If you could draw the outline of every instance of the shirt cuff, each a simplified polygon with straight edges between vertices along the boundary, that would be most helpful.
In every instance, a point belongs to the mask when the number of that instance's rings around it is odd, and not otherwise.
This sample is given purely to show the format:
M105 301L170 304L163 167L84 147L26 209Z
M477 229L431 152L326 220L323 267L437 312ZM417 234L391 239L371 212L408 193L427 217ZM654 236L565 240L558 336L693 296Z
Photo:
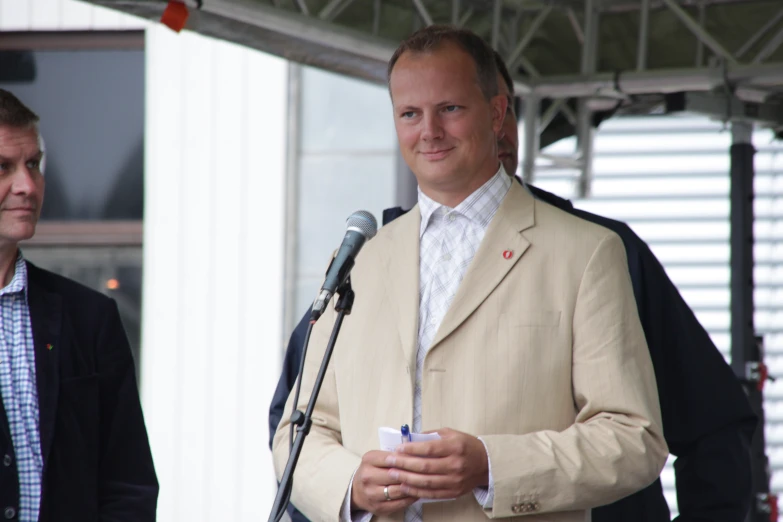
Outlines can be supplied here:
M348 490L341 509L340 518L340 522L369 522L372 517L371 513L364 511L351 511L351 502L353 479L355 475L355 471L351 478Z
M488 468L488 487L476 487L473 491L474 496L481 507L485 509L492 509L494 498L494 487L491 464L491 461L489 457L489 449L488 449L485 441L479 437L479 439L484 445L487 456Z

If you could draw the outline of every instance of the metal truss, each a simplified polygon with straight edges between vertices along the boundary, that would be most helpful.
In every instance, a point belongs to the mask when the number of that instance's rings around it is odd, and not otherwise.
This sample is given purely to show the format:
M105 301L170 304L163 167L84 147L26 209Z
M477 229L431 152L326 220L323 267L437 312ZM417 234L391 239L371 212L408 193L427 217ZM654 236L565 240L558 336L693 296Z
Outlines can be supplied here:
M515 92L526 100L525 159L539 149L539 136L554 120L564 118L576 128L578 147L574 157L555 159L558 165L579 165L578 193L589 195L593 134L593 112L604 107L639 112L638 98L659 97L658 107L665 107L665 98L672 93L718 93L727 98L726 111L707 110L711 116L733 121L739 113L742 121L776 127L783 127L775 102L783 92L783 4L774 0L250 0L185 0L186 4L201 11L191 29L301 62L380 83L385 82L385 66L398 40L416 28L435 23L449 23L470 28L485 37L505 58L514 76ZM684 54L695 56L689 64L673 58L662 66L656 45L661 43L652 21L666 16L683 30L678 43ZM718 30L707 22L729 9L749 13L763 9L769 16L749 16L758 26L738 45L733 24ZM159 19L165 0L86 0L153 19ZM579 59L578 67L569 69L541 52L547 45L566 48ZM613 63L600 52L619 46L629 47L636 63ZM623 16L630 39L619 41L610 31L602 31L602 23L613 24ZM523 176L532 181L536 161L523 161ZM542 100L555 100L544 114L539 113ZM576 115L565 100L578 99ZM700 105L689 102L688 108L695 111ZM768 116L755 119L754 111Z

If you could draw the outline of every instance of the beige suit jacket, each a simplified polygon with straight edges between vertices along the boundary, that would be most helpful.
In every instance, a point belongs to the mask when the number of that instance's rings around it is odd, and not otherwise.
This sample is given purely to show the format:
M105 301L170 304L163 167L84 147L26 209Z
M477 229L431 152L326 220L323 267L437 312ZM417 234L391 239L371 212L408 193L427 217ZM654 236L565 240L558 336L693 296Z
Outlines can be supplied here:
M528 522L583 522L589 519L589 509L615 501L650 484L659 475L668 454L662 431L659 405L653 370L635 304L622 241L615 233L536 200L521 186L514 183L489 227L425 358L422 387L423 430L451 428L482 437L488 449L495 491L492 509L482 509L471 494L450 502L424 505L424 521L470 521L522 515ZM419 214L418 207L380 230L359 255L351 277L356 296L352 314L345 319L314 414L314 426L307 439L295 475L292 502L313 521L336 521L361 455L379 447L378 428L412 424L419 304ZM336 315L331 307L314 327L308 351L299 408L304 412ZM279 479L287 461L289 424L284 417L274 440L274 461ZM506 249L514 253L509 260L502 255ZM388 520L403 520L401 512Z

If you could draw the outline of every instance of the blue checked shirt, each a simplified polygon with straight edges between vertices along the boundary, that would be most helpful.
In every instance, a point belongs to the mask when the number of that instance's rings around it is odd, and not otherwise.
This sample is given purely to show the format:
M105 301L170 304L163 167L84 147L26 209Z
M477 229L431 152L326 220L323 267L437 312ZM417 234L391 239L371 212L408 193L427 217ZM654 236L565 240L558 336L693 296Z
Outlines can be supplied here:
M0 290L0 368L0 389L12 440L19 478L20 494L20 504L18 512L20 522L37 522L39 515L43 464L39 428L39 409L36 382L34 344L27 295L28 280L26 264L20 252L15 265L14 275L9 285Z

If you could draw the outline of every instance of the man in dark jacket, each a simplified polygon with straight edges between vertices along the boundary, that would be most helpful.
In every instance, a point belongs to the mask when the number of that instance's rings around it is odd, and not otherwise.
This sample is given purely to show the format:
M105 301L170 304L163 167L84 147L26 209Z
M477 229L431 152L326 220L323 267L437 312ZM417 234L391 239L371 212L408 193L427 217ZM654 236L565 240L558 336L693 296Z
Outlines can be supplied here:
M661 406L664 434L671 453L677 457L674 463L680 522L737 522L743 520L750 507L751 495L750 443L757 421L739 382L648 246L626 224L574 208L570 201L535 187L527 185L534 196L567 212L610 229L618 234L624 243L637 306L654 367ZM615 503L592 510L592 522L661 522L670 520L670 513L658 479L650 486ZM287 350L280 379L270 409L270 444L284 411L285 402L296 380L310 312L308 311L293 332ZM502 92L509 96L509 109L503 129L504 135L499 142L499 157L507 173L517 172L519 148L517 122L512 102L513 84L502 59L495 55L503 81L498 83ZM383 223L387 223L406 212L399 208L384 210ZM288 510L295 522L308 520L292 507Z
M139 399L130 347L114 300L70 280L41 269L25 261L17 243L33 236L43 201L44 183L42 168L43 153L37 126L38 117L9 92L0 89L0 314L0 461L0 513L4 519L25 522L146 522L155 521L158 486Z

